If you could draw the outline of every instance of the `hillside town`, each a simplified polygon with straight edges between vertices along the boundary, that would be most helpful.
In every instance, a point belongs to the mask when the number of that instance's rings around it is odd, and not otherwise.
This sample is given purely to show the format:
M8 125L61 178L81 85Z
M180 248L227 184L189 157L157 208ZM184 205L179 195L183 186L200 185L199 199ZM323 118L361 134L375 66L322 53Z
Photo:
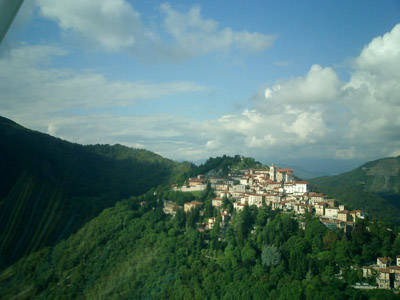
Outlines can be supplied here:
M214 191L217 197L212 200L212 205L217 208L222 207L224 198L232 200L235 211L240 211L247 205L260 207L264 205L270 206L272 210L278 209L284 212L293 212L296 216L312 213L319 217L320 221L328 227L332 229L337 228L347 231L354 226L356 220L364 218L364 213L360 210L349 210L343 205L339 204L335 199L331 199L325 195L309 191L308 182L297 180L294 176L292 169L279 168L272 164L271 166L261 169L246 169L240 170L225 177L208 177L200 175L195 178L189 178L183 186L179 187L175 185L171 188L176 191L189 192L200 191L205 190L208 182ZM201 206L201 202L194 201L185 204L184 208L185 212L193 208ZM166 205L166 210L170 212L174 210L174 204Z
M212 201L212 206L217 209L221 217L221 226L225 226L229 222L231 215L229 211L223 208L224 201L228 200L233 203L233 207L236 212L243 210L245 206L254 206L258 207L268 206L273 210L279 210L285 213L292 213L294 217L298 219L299 225L304 229L305 223L301 221L301 217L308 213L317 216L321 222L330 229L340 229L346 232L352 229L358 219L364 219L364 213L360 210L349 210L335 199L331 199L326 195L310 191L308 182L296 179L292 169L280 168L273 165L261 169L244 169L233 172L224 177L220 177L199 175L194 178L189 178L182 186L172 185L173 191L192 192L204 191L209 183L216 196ZM384 289L398 289L400 285L400 256L397 255L395 265L390 257L383 257L377 258L377 264L362 267L363 276L366 280L372 276L376 279L376 285L362 284L355 285L354 288L365 289L379 288ZM164 213L175 215L180 206L173 201L164 201ZM216 217L210 217L203 223L198 225L198 231L211 230L216 222ZM183 208L185 213L197 208L201 209L204 204L198 201L185 202Z

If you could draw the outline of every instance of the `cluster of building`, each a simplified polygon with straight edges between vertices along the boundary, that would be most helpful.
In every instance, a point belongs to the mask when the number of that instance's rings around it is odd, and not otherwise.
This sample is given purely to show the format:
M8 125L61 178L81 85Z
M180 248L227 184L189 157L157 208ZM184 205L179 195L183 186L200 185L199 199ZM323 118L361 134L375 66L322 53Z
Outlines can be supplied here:
M400 254L396 258L395 263L391 257L381 257L377 258L376 264L362 267L363 273L364 278L376 277L376 281L378 288L385 289L400 289Z
M326 195L309 191L308 182L296 180L291 169L278 168L273 165L262 169L251 169L239 170L223 178L200 176L188 179L182 187L173 186L173 190L188 191L198 191L206 189L208 182L218 196L212 200L212 206L216 208L221 216L221 226L225 225L229 222L230 214L222 205L228 199L232 202L235 210L240 211L247 205L260 207L264 205L270 206L272 210L278 209L287 212L293 212L297 215L302 215L306 213L312 213L319 217L320 221L331 229L338 228L346 231L354 226L356 220L364 218L363 212L359 210L347 210L344 205L339 205L335 199L330 199ZM366 283L358 283L354 288L367 289L379 288L384 289L400 289L400 254L394 262L391 257L378 257L376 264L362 267L364 278L376 278L377 287ZM164 212L173 216L180 207L174 202L164 200ZM198 224L199 231L212 229L216 221L216 217L206 219L204 223ZM186 202L183 207L185 214L193 209L202 207L203 203L198 201Z
M172 201L168 201L164 200L164 205L163 209L164 213L170 215L175 216L178 210L182 208L182 207ZM208 230L212 229L217 219L216 217L211 217L206 220L206 222L197 224L198 231ZM183 208L185 213L188 213L190 210L198 208L202 209L203 203L198 201L192 201L184 204ZM217 210L221 216L221 226L223 227L228 224L229 218L230 220L231 215L228 210L224 209ZM213 206L215 204L213 199ZM218 207L222 207L219 204Z
M206 180L204 176L202 175L198 175L197 177L191 178L190 178L180 187L177 185L176 184L172 185L172 189L176 191L188 192L199 191L205 190L207 186Z
M344 205L337 205L336 199L330 199L326 196L322 194L309 191L308 183L304 181L296 180L292 169L280 168L273 165L260 169L249 169L239 170L224 177L207 177L200 175L194 178L189 178L181 188L175 185L171 188L181 191L200 191L205 189L208 181L218 197L212 200L212 205L217 208L221 208L224 198L228 198L233 201L234 209L238 211L242 210L247 205L260 207L264 205L270 206L273 210L279 209L285 212L293 212L297 215L303 215L307 213L313 213L318 216L323 224L330 228L339 228L345 230L353 226L356 220L364 217L362 211L358 210L347 210ZM202 206L201 202L194 201L185 204L185 212L195 207Z
M236 174L231 174L226 178L209 178L212 188L214 188L218 197L213 200L213 205L219 207L222 203L223 197L232 198L234 201L234 206L235 210L242 210L245 205L254 205L260 208L263 204L270 206L273 210L279 209L285 212L293 212L298 215L302 215L306 213L313 213L319 217L322 223L331 228L338 228L346 230L350 227L354 226L355 221L359 218L364 218L363 214L361 210L347 210L344 205L338 205L336 200L319 193L309 192L308 183L304 181L296 180L293 174L293 170L280 168L273 165L264 169L253 169L241 170Z

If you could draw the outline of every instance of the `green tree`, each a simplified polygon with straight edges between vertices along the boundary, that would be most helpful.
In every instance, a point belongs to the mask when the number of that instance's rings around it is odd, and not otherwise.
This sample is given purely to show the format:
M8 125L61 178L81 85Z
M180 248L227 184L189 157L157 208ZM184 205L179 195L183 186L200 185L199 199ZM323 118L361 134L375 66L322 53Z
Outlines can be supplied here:
M334 232L328 229L323 237L323 244L325 249L331 249L338 239L337 234Z
M181 208L180 207L176 213L174 220L177 227L183 229L186 223L186 215L183 209Z
M281 257L280 253L277 247L273 245L264 245L262 249L261 256L261 260L263 265L269 267L278 265L280 263Z
M246 205L242 211L237 215L236 232L238 239L242 242L246 239L250 232L252 228L252 218L249 207Z
M247 242L246 245L242 248L241 253L242 262L246 265L251 265L255 262L256 258L256 252Z

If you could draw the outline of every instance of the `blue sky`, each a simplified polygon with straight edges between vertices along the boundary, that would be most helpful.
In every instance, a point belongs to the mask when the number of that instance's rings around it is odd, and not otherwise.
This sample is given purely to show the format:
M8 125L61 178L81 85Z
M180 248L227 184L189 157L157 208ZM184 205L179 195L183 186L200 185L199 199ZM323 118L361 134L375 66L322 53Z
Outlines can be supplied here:
M335 166L338 172L370 159L400 154L398 110L400 106L400 52L400 1L394 1L227 1L175 2L114 0L94 1L70 0L31 0L25 2L0 49L0 113L28 127L79 143L118 143L151 150L173 159L196 161L224 153L250 155L264 162L275 161L294 164L307 169L312 159L319 162L311 169L319 171Z

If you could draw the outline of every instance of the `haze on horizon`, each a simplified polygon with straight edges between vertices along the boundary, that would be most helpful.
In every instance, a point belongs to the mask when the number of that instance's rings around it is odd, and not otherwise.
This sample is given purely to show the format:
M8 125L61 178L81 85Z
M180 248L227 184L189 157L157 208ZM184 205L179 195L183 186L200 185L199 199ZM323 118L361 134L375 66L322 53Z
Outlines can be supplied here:
M117 143L150 150L172 159L197 161L221 154L241 154L265 162L277 161L320 172L341 172L368 160L400 154L400 3L396 1L310 1L299 3L292 1L243 3L232 0L229 5L207 1L194 5L181 1L168 2L115 0L93 1L67 0L31 0L24 3L0 48L0 114L25 126L71 141L85 144L100 143Z

